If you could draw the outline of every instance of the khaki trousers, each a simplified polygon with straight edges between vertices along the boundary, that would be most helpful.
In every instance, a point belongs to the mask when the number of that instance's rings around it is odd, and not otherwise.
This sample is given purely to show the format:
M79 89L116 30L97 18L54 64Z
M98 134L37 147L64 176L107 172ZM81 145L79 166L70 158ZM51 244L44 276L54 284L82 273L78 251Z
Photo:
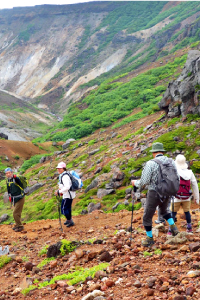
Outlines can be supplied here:
M19 226L23 226L23 225L21 221L21 215L23 207L25 201L25 197L23 197L23 198L19 200L19 201L14 204L14 208L13 215L15 222L16 226L21 227Z

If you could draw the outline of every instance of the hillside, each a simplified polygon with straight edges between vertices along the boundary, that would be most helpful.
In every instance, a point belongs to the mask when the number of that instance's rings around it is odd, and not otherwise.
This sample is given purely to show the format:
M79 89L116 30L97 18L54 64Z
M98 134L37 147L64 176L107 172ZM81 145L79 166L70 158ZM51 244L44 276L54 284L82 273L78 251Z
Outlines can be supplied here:
M1 55L0 88L14 93L38 105L38 107L62 115L66 112L70 103L79 99L89 90L108 78L132 71L145 64L156 60L185 47L190 44L198 41L198 34L200 10L199 2L174 2L152 1L140 2L129 1L113 2L107 1L105 2L94 2L72 5L47 5L0 11L0 30L2 34L0 47Z
M8 140L23 141L29 141L29 142L35 138L42 136L46 131L46 129L58 123L58 120L56 116L49 113L41 110L27 101L23 97L19 97L12 93L6 91L0 90L0 102L1 106L0 113L0 134L4 134Z

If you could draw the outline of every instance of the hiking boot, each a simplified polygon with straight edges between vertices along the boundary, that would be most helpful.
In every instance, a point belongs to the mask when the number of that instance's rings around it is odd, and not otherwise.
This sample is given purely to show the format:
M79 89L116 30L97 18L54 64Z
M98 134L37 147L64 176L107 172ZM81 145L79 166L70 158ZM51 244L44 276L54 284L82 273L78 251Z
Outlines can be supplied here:
M16 232L20 232L24 230L24 227L23 226L19 226L15 228L17 229L13 230Z
M167 233L168 236L171 236L172 234L170 227Z
M70 227L75 225L73 221L74 220L69 220L67 224L66 223L66 227Z
M15 226L11 229L15 231L18 227L16 224Z
M154 244L154 242L153 237L148 237L147 235L146 239L142 240L141 244L143 245L141 246L148 247Z
M66 220L64 223L64 225L67 225L70 221L71 220Z
M179 232L175 224L171 225L170 224L170 229L172 236L176 236Z
M157 224L161 224L162 222L165 226L165 220L163 219L159 219L161 220L157 220L153 221Z
M192 232L192 228L191 224L187 224L187 227L186 232L188 233L192 233L193 231Z

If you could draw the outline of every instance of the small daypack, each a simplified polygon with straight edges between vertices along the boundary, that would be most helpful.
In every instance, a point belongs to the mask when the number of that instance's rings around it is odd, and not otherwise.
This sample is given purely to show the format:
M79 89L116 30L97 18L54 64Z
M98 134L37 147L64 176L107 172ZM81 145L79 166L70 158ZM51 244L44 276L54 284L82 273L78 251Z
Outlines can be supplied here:
M192 194L191 187L190 189L191 183L190 185L190 180L186 180L180 176L180 184L179 189L176 195L176 198L185 200L189 198Z
M21 188L19 189L23 189L25 195L27 195L29 192L28 182L27 178L23 175L18 175L17 177L19 178L21 182L23 187L21 187L17 184L16 183L15 181L15 183L16 185L20 187Z
M67 174L70 178L72 184L70 188L70 191L76 191L82 187L83 185L82 181L78 174L74 171L70 171L72 172L66 172L62 175L61 180L61 184L62 182L62 177Z
M172 196L175 196L179 189L179 183L180 183L178 174L176 168L172 162L174 161L170 158L164 162L160 162L162 161L156 158L152 160L158 164L159 164L158 180L157 182L156 191L160 197L162 199L166 199Z

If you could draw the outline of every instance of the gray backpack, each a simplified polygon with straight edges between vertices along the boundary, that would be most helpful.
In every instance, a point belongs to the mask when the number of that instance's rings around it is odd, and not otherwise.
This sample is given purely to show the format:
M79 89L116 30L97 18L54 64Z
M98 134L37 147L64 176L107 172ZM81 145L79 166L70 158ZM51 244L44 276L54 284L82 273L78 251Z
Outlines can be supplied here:
M172 196L175 196L177 192L179 189L179 185L180 183L178 174L176 168L173 163L173 160L170 158L164 162L163 163L162 161L156 158L152 160L158 164L159 164L158 180L157 182L156 191L160 197L162 199L166 199Z

